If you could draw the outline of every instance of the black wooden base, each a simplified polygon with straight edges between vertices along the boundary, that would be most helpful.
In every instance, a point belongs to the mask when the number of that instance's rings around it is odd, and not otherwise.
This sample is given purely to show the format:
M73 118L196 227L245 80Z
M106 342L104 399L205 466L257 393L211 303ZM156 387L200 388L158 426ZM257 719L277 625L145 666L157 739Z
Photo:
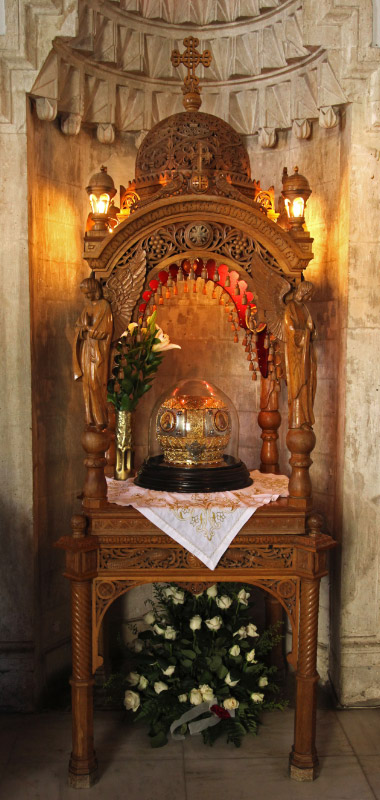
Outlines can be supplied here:
M245 465L241 460L237 460L231 456L224 456L224 463L215 466L183 467L171 465L164 462L162 454L145 460L140 468L134 483L140 487L163 491L191 493L201 492L205 493L241 489L250 486L253 482Z

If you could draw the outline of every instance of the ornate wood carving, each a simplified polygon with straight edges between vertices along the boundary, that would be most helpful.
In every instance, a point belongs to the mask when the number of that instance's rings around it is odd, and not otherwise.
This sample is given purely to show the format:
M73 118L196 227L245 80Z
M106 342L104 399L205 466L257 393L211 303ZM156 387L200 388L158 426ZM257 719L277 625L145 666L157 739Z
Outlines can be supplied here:
M316 688L319 676L316 669L318 619L319 589L319 580L303 580L301 594L299 645L297 672L295 739L290 761L292 777L299 780L313 779L318 761L315 745L316 719Z
M114 325L112 340L117 341L126 329L131 319L132 313L138 300L141 295L144 283L146 270L146 252L139 243L133 254L127 253L122 256L106 283L103 290L104 296L110 303L113 315Z
M177 223L164 226L122 253L105 285L104 293L110 299L108 286L116 292L120 286L121 291L124 278L123 271L135 261L138 251L142 248L146 254L146 268L149 275L156 268L162 268L163 262L181 257L188 252L208 250L208 256L218 256L230 258L240 273L242 268L251 276L255 276L258 282L267 280L266 271L270 267L269 275L276 271L278 279L279 293L285 294L292 286L279 275L280 267L275 257L254 239L235 227L215 223L193 222L189 224ZM252 256L257 254L258 268L252 271ZM114 314L118 315L119 311L115 304ZM263 302L267 295L264 290Z
M162 569L166 570L190 567L204 568L201 562L194 556L181 548L166 547L161 549L152 547L141 549L137 549L130 547L103 547L99 550L99 569L112 570L134 569L143 570ZM293 547L277 547L269 544L258 549L232 547L221 559L218 566L222 568L232 569L259 566L266 568L288 568L292 565Z
M286 369L288 389L289 419L289 428L311 427L314 423L313 407L316 388L316 359L313 347L313 338L315 334L315 327L310 313L304 300L310 300L313 292L313 286L311 282L305 281L298 286L293 298L287 304L284 316L285 351L286 359Z
M145 250L145 239L157 234L159 230L176 224L180 218L184 226L198 223L216 225L226 225L240 232L240 236L245 235L255 239L260 246L271 252L270 258L275 260L288 277L294 276L307 266L312 256L311 247L311 239L303 239L301 248L288 232L283 231L250 204L244 204L238 201L199 195L196 199L188 196L173 197L153 203L148 207L136 212L119 225L111 236L98 245L87 241L85 255L92 269L108 277L123 253L141 241ZM157 261L163 258L162 251L163 245L157 240L161 252L156 251ZM244 241L240 246L240 252L235 256L234 260L244 254ZM276 269L274 261L269 265ZM173 252L169 250L168 257ZM147 251L147 258L151 257Z
M103 298L101 283L92 276L82 281L80 288L86 298L86 304L76 324L76 333L73 348L73 365L74 379L82 381L85 409L85 421L88 426L95 426L99 429L106 427L108 420L106 402L110 347L113 327L111 308L107 300Z
M97 631L99 630L99 624L106 610L114 601L118 597L134 586L140 585L141 581L119 579L115 580L101 579L94 580L95 606L94 606Z

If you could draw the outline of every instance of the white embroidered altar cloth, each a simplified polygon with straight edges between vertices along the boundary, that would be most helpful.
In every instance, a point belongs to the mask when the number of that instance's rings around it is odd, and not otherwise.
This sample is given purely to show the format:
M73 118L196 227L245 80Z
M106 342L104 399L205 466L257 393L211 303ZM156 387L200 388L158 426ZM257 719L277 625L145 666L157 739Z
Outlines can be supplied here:
M174 540L198 558L208 567L213 570L235 536L258 508L288 494L288 477L282 475L264 474L256 470L250 473L254 484L242 490L209 493L173 493L146 489L136 486L133 477L124 482L107 478L108 494L108 502L124 506L131 505Z

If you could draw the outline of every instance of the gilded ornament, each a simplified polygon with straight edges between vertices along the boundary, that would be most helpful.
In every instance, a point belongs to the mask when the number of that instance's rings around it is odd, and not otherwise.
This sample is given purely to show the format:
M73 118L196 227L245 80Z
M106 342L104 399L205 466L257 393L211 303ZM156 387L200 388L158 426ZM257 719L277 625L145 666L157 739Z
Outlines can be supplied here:
M215 402L215 398L184 395L179 395L174 398L170 398L164 401L157 412L156 428L157 438L164 452L164 461L170 464L193 466L201 464L218 464L223 463L223 455L229 441L231 432L231 424L228 406L219 399Z

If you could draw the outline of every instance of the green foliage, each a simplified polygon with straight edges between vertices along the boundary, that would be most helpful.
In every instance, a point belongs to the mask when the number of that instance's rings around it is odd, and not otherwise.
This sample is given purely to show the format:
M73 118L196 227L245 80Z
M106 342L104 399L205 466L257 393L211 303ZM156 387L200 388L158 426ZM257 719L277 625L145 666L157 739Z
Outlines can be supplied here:
M109 381L107 387L107 400L113 404L117 410L132 411L136 409L139 400L151 387L156 372L162 360L162 355L152 349L161 343L157 337L156 312L150 317L146 329L132 323L129 328L118 341L112 372L113 377Z
M239 747L245 734L257 735L262 709L284 708L284 703L275 699L278 688L274 680L275 668L266 665L264 658L281 637L276 630L266 630L260 634L251 620L248 586L232 583L218 583L196 597L175 584L155 585L152 609L146 617L147 630L139 633L126 653L128 669L112 676L106 685L109 697L115 702L123 703L134 719L147 721L152 747L159 747L166 744L172 723L202 702L218 705L221 723L202 731L204 743L211 745L220 735L226 735L228 741ZM234 709L235 717L229 714ZM188 728L184 722L183 731Z

